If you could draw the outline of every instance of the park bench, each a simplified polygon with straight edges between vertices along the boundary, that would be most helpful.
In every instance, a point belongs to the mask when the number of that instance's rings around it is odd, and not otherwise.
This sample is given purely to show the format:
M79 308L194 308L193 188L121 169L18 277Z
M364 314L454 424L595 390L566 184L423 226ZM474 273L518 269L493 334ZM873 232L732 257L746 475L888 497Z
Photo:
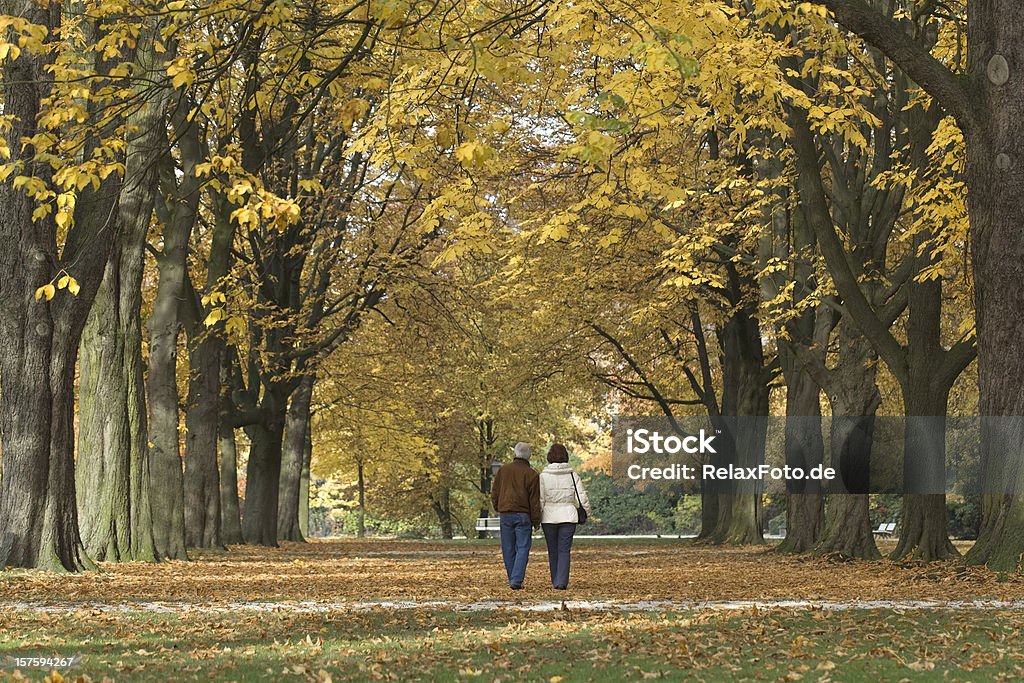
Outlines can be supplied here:
M500 531L500 517L479 517L476 522L475 530L479 532L485 532L496 537Z
M874 535L881 537L889 537L894 534L896 527L896 522L891 522L887 523L881 523L878 528L873 531Z

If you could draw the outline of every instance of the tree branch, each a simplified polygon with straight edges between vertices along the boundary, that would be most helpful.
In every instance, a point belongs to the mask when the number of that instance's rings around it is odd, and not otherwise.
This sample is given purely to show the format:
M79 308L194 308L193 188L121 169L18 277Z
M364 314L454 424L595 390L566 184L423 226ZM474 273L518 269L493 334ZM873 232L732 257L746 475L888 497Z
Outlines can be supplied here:
M862 0L820 0L835 16L838 23L881 51L894 62L915 82L935 99L966 130L976 128L976 112L964 81L931 55L929 51L911 39L898 23L885 16Z
M838 235L826 200L818 159L817 148L805 112L797 108L791 108L788 117L793 133L798 194L817 237L820 248L846 309L862 333L867 336L899 382L904 385L909 377L907 357L904 349L878 315L860 287L858 279L851 267L843 244Z
M595 323L591 321L586 321L587 325L599 335L605 339L617 350L619 354L632 370L648 388L654 401L658 404L662 411L669 420L672 427L677 433L681 433L669 401L661 394L654 383L649 380L643 370L618 340Z

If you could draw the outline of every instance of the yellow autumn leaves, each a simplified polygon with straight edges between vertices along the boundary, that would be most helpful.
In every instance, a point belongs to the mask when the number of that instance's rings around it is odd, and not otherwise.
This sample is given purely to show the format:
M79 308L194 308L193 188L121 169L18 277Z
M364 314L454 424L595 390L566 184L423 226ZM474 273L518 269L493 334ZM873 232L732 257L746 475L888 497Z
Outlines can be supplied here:
M49 301L53 299L57 291L65 289L73 295L77 296L80 290L80 286L76 279L62 269L55 278L48 283L38 288L35 293L34 297L37 302L43 299Z

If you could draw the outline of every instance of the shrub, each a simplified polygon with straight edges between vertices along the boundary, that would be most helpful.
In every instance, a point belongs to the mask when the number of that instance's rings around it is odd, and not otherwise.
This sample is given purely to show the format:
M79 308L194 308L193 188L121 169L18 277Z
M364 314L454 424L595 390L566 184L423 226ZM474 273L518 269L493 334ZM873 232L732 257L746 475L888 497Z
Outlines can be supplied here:
M948 499L946 504L947 514L948 532L950 536L957 539L974 540L978 538L981 522L981 510L980 501L975 497L969 497L961 500Z

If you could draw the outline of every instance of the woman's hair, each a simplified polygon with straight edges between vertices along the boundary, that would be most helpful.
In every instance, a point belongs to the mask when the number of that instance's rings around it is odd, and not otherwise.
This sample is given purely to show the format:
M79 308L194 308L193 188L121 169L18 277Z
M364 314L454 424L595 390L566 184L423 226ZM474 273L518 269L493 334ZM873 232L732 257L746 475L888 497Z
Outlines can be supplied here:
M567 463L569 460L568 452L564 445L555 443L551 446L547 455L547 461L550 463Z

